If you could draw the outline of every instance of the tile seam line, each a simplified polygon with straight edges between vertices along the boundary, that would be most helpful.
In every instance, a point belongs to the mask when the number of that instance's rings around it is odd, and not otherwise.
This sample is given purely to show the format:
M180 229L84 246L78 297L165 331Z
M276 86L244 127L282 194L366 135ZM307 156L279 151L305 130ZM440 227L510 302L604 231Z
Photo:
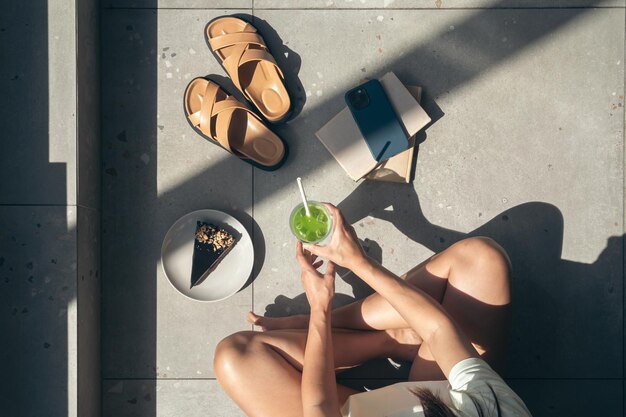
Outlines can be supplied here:
M77 204L77 205L72 206L75 207L83 209L95 211L99 213L101 211L99 208L87 206L81 204Z
M74 122L75 160L74 171L74 199L75 203L74 249L76 265L74 280L75 302L73 306L74 312L75 327L74 342L76 351L72 354L76 369L72 375L76 379L73 383L72 391L75 396L72 400L72 411L68 400L68 416L78 416L79 412L80 402L81 395L83 391L79 382L81 373L81 362L79 358L82 347L81 339L78 334L79 324L79 306L82 300L79 295L80 275L80 267L81 261L78 255L79 251L80 234L79 221L78 206L80 202L79 197L80 148L79 133L79 122L80 118L78 101L79 93L79 83L78 79L79 71L79 27L78 16L79 0L74 0L73 4L74 10L74 60L73 64L74 70L74 94L73 98ZM70 330L68 325L68 340ZM69 301L67 308L69 314ZM70 379L68 370L68 380Z
M79 52L78 31L78 10L79 0L74 0L74 55L75 53L74 62L74 81L75 87L74 94L74 112L75 116L74 120L75 136L75 141L76 145L75 152L75 178L74 201L77 203L72 206L79 206L79 178L80 166L79 168L80 161L79 154L80 156L79 127L79 120L80 118L78 102L78 91L79 87L78 76L78 64L79 60L78 56ZM78 243L76 249L78 251ZM78 304L78 296L76 300Z
M403 11L434 10L438 11L457 10L577 10L586 9L590 10L595 9L601 10L602 9L626 9L626 6L565 6L561 7L551 6L549 7L497 7L493 8L485 7L432 8L307 8L297 7L289 8L255 7L254 10L265 11L279 11L283 10L288 11L347 11L383 11L396 10ZM243 8L226 8L188 7L106 7L101 10L208 10L253 10L249 7Z
M77 207L80 205L74 204L55 204L35 203L0 203L0 207Z
M102 59L103 51L103 24L104 14L102 8L97 8L97 38L98 36L96 71L98 71L97 84L97 103L99 126L97 133L97 146L99 168L97 177L99 190L98 199L100 209L98 221L97 225L98 229L98 268L100 275L99 284L97 289L99 292L98 319L99 323L97 348L98 350L98 372L99 384L100 416L105 416L104 409L105 405L103 389L106 359L105 356L103 323L106 311L105 303L103 301L105 293L103 289L104 285L103 257L104 247L103 231L105 218L103 210L104 204L104 188L103 183L104 179L102 163L103 159L102 153L104 120L103 115L104 104L102 91L103 77Z
M100 10L103 10L138 10L253 10L249 7L242 8L240 7L233 7L225 8L215 7L211 8L203 7L105 7Z
M102 211L99 208L87 206L80 204L50 204L40 203L42 204L36 203L0 203L0 207L73 207L78 208L95 211L99 213Z

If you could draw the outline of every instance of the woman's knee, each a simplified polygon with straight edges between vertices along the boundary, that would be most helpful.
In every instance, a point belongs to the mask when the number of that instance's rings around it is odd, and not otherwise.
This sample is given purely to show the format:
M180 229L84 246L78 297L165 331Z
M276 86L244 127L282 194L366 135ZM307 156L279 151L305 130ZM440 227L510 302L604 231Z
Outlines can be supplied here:
M242 371L242 366L250 351L251 344L255 343L254 338L255 332L249 331L241 331L228 336L219 342L215 351L213 365L215 374L219 380L232 379L237 378L237 374Z
M474 297L486 303L496 305L504 305L510 303L510 262L508 256L502 247L492 239L484 237L474 237L458 242L456 250L456 264L451 269L458 272L449 278L450 283L459 290L469 293Z
M465 239L457 243L460 257L464 263L468 263L483 268L490 268L506 271L507 278L510 271L511 265L510 260L506 252L496 241L488 237L480 236Z

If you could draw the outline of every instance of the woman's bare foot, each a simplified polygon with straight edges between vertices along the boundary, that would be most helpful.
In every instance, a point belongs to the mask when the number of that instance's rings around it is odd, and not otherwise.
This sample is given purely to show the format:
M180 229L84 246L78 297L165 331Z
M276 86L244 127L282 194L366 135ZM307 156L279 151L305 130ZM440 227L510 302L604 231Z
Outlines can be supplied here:
M270 317L260 316L250 311L247 315L247 321L256 326L258 326L264 331L268 330L295 329L306 329L308 326L308 315L299 315L284 317Z

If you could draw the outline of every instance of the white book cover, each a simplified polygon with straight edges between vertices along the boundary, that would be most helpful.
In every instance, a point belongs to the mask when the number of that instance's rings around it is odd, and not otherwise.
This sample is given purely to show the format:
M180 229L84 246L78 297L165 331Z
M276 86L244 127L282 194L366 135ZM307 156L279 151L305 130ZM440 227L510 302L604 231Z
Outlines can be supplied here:
M367 144L347 107L346 107L315 133L317 137L352 179L356 181L362 178L379 165L372 155ZM393 72L389 72L379 79L394 110L400 119L408 135L407 140L430 122L430 118L412 95Z

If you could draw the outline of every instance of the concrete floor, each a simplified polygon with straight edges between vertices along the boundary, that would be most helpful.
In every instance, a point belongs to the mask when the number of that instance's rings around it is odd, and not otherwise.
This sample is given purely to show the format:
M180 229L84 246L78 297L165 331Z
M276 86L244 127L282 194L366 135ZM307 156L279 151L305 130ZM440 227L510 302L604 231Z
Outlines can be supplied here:
M216 342L232 332L251 328L244 319L247 311L286 316L307 309L293 257L293 239L285 221L298 199L295 177L302 176L311 198L333 202L341 207L372 255L399 274L465 236L488 235L505 246L514 263L513 290L514 311L506 378L536 416L624 415L624 250L624 1L558 0L545 9L541 0L401 1L244 1L110 0L102 3L103 150L102 363L104 416L243 416L213 378L212 359ZM204 42L203 28L211 18L231 13L253 14L257 23L274 29L263 33L287 78L288 87L297 99L299 114L292 122L275 129L290 147L287 165L272 174L257 170L203 140L189 128L182 110L183 89L193 77L214 74L231 86ZM393 70L404 83L424 86L424 107L436 121L427 129L419 148L413 184L353 183L313 134L344 106L343 92L363 81ZM161 242L169 226L185 213L202 208L222 209L240 219L254 236L257 259L253 283L230 299L216 304L192 303L169 286L159 264ZM347 375L353 385L391 383L398 375L380 367ZM344 304L367 293L356 278L337 279L337 304Z

